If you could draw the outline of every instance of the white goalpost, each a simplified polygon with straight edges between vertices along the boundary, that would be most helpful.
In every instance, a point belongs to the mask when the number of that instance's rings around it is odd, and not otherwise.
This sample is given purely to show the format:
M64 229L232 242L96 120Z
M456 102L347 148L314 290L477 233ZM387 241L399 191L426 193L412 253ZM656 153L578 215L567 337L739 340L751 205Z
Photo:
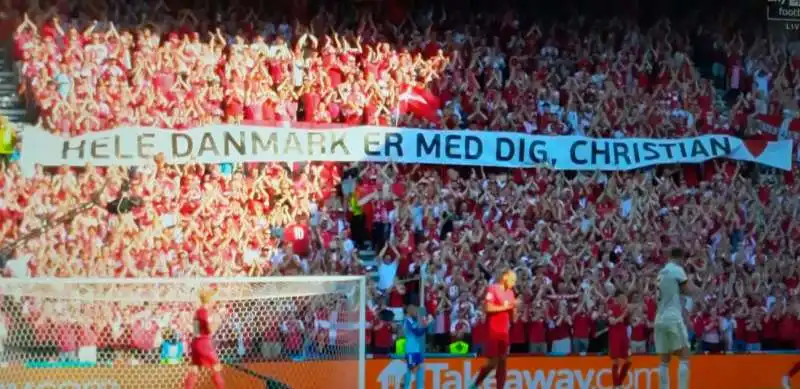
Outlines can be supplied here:
M361 276L299 276L283 277L101 279L97 278L14 278L0 279L0 389L23 388L180 388L190 360L190 342L193 331L193 314L199 305L198 294L203 288L217 289L211 315L216 328L213 338L216 351L222 364L226 387L278 389L365 388L366 277ZM207 376L199 382L199 388L212 388Z

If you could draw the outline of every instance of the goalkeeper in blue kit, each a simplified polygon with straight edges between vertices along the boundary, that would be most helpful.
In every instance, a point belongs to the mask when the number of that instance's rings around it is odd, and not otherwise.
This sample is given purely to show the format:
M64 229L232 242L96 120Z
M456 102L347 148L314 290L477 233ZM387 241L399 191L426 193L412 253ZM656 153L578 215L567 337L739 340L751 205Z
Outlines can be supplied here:
M417 389L424 389L424 369L423 362L424 358L425 336L427 330L428 320L423 316L422 311L413 305L408 305L404 324L404 333L406 340L406 361L408 370L406 371L403 388L410 389L413 374L415 376Z

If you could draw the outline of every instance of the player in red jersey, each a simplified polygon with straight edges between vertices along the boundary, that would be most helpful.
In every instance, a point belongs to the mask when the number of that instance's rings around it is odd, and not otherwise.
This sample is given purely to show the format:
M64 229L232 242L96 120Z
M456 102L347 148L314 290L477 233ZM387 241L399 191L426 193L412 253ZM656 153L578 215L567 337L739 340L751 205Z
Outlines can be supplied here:
M609 302L609 355L612 360L612 383L615 388L622 388L626 376L631 366L630 341L628 330L628 312L627 299L623 292L617 292L616 297Z
M486 326L486 342L484 346L483 353L488 360L487 364L482 368L475 382L470 388L476 389L480 386L489 374L496 369L496 388L504 388L507 370L507 360L510 344L510 330L511 320L516 304L516 299L513 291L516 281L516 275L511 269L503 272L500 281L488 287L485 298Z
M199 373L201 368L211 369L212 381L216 389L220 389L224 388L224 382L221 373L221 365L217 357L213 346L212 339L214 328L210 317L210 313L213 303L214 290L204 289L199 294L200 302L200 306L195 313L194 320L195 333L190 346L192 365L186 375L184 382L185 389L193 389L197 382Z

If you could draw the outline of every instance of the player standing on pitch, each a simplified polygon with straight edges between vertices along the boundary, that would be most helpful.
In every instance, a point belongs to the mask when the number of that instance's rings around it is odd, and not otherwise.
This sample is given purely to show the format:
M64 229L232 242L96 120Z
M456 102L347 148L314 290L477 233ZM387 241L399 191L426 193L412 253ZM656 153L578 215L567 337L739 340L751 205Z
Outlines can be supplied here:
M511 269L503 272L500 281L488 287L485 298L485 309L487 326L486 343L483 350L488 362L481 370L475 382L470 388L477 389L491 372L495 370L496 388L504 388L506 379L507 367L507 360L510 344L510 333L511 318L516 305L516 300L513 288L516 282L516 275Z
M626 376L631 366L630 345L630 338L628 332L628 322L629 314L628 310L627 299L623 292L618 291L615 298L609 304L609 355L612 360L612 378L613 384L616 389L622 388Z
M683 313L682 295L696 296L699 292L688 278L682 266L685 255L682 249L676 248L671 250L669 261L658 274L658 281L659 295L654 326L656 353L660 355L661 363L659 371L660 379L660 389L669 389L669 363L673 354L677 354L679 358L678 377L678 389L688 389L689 381L689 361L690 351L689 339Z
M424 389L424 366L423 368L424 357L425 336L427 329L428 321L423 315L422 311L412 304L407 307L406 317L404 321L404 333L406 340L406 361L408 370L406 371L403 388L410 389L412 377L412 373L416 378L416 389Z
M216 389L224 389L224 382L221 373L221 366L215 352L212 341L212 336L214 331L213 324L210 317L210 310L213 304L213 297L216 292L210 289L204 289L199 292L200 306L196 311L194 318L194 336L190 346L192 364L185 378L184 385L185 389L193 389L196 385L201 367L211 370L213 384Z

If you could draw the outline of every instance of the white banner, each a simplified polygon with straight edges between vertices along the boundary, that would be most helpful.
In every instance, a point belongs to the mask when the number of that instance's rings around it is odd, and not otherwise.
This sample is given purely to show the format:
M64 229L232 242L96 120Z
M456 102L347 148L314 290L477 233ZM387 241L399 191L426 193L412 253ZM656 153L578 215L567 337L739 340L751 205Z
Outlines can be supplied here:
M217 125L182 131L147 128L122 128L70 138L58 137L36 127L25 130L22 163L29 168L37 164L48 166L80 166L90 163L97 166L122 165L126 166L151 164L155 155L162 154L168 163L180 164L195 161L200 163L295 161L392 161L400 163L413 163L511 167L528 167L544 163L561 170L627 170L660 164L697 163L716 158L727 158L758 163L785 170L791 169L792 141L773 142L745 140L729 136L717 135L677 139L655 139L639 138L603 139L574 136L541 136L506 132L450 131L364 126L336 129L314 130L252 126Z

